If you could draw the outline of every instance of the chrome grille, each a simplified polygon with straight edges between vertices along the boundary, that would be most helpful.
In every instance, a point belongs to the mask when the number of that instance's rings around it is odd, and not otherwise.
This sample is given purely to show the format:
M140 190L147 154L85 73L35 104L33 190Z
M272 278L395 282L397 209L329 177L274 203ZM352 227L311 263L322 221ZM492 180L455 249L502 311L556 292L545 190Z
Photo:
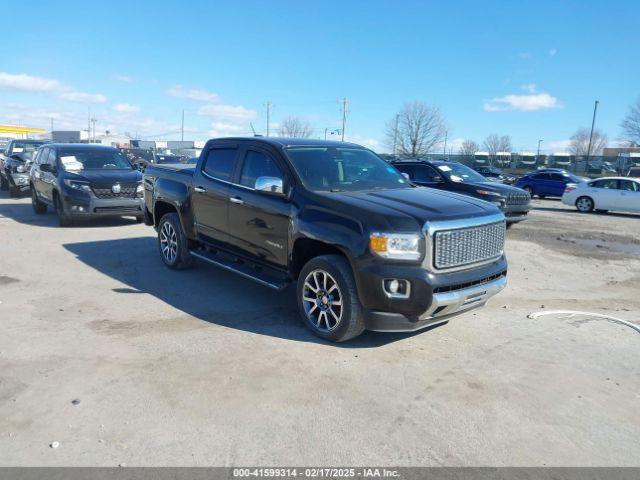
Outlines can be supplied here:
M433 252L433 264L436 269L447 269L468 266L498 258L502 255L504 247L506 226L504 221L463 228L444 230L439 230L434 233Z
M525 205L529 203L531 199L529 194L524 191L520 193L509 193L506 198L506 205Z
M112 185L102 185L96 186L92 185L91 187L96 197L103 199L122 198L135 198L136 194L137 184L120 184L120 192L115 194L112 190Z

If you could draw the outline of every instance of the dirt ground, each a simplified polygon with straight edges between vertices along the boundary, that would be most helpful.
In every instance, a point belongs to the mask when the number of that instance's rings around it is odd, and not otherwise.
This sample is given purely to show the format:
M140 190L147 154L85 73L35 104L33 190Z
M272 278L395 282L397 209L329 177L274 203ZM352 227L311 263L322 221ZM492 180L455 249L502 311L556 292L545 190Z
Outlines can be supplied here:
M349 343L336 345L322 342L309 333L300 322L291 290L278 294L237 276L204 264L183 273L167 270L158 258L152 229L128 220L101 221L65 230L56 226L55 215L35 216L28 199L12 200L2 191L0 205L0 466L320 465L469 466L640 466L640 334L629 327L588 315L568 317L557 314L531 319L526 315L538 311L571 310L601 313L640 324L640 216L616 214L582 215L554 200L536 200L530 219L508 230L507 250L510 266L508 287L483 308L416 335L368 333Z

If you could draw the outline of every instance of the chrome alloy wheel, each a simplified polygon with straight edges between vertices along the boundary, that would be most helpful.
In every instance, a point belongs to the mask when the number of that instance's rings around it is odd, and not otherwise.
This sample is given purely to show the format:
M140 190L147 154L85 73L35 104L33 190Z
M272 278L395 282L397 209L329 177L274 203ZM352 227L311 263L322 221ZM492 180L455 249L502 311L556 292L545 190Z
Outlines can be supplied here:
M162 253L165 259L169 264L173 264L177 256L177 250L178 248L176 231L170 222L165 222L162 226L160 232L160 245Z
M305 279L302 291L302 298L305 312L309 321L319 330L325 332L329 332L335 329L340 323L343 313L343 297L337 282L330 274L323 270L317 269L309 273Z

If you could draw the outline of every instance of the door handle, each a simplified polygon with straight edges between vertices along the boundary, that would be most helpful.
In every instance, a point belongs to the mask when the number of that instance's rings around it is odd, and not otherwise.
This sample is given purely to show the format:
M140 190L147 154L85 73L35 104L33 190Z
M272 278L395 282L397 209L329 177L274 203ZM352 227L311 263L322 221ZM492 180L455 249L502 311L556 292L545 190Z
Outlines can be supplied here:
M236 204L240 204L240 205L244 204L244 202L241 198L237 197L231 197L230 200L230 202Z
M205 193L206 191L206 189L200 186L196 186L195 188L194 186L194 191L200 193Z

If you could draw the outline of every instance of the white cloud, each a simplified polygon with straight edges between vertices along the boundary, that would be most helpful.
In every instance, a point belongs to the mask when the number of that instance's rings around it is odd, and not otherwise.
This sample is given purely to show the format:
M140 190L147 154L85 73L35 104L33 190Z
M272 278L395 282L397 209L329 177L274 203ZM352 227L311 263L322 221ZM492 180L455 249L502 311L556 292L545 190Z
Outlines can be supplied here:
M521 111L533 111L545 109L557 108L561 107L556 97L552 96L547 93L537 93L539 94L521 95L512 94L501 97L495 98L484 103L484 110L489 112L514 110Z
M247 131L247 127L240 125L236 123L228 122L213 122L209 131L208 135L213 138L234 136L238 136L249 135L249 132Z
M40 77L32 76L25 74L12 74L4 72L0 72L0 89L16 90L30 92L47 92L54 91L61 88L61 84L57 80Z
M136 113L140 111L140 107L135 105L133 105L126 103L118 103L113 106L113 110L120 112L127 113Z
M551 56L555 56L557 52L557 49L555 48L551 48L548 52L549 55Z
M221 104L212 104L210 105L205 105L199 108L197 112L198 115L215 117L221 119L233 119L239 121L248 121L256 118L257 114L255 110L246 108L242 106L227 105Z
M537 87L535 83L527 83L529 84L524 84L520 86L521 89L530 93L535 93Z
M111 75L112 80L125 83L131 83L134 81L133 77L132 77L128 75L118 74L115 74Z
M179 98L185 98L197 101L210 102L216 102L219 96L215 93L200 89L184 89L181 85L177 85L170 88L167 92L170 95Z
M520 52L522 53L518 53L518 57L522 59L528 59L532 58L532 54L529 52Z
M82 103L104 103L107 101L107 97L102 94L94 94L82 92L72 90L68 90L59 94L60 98L70 101Z

